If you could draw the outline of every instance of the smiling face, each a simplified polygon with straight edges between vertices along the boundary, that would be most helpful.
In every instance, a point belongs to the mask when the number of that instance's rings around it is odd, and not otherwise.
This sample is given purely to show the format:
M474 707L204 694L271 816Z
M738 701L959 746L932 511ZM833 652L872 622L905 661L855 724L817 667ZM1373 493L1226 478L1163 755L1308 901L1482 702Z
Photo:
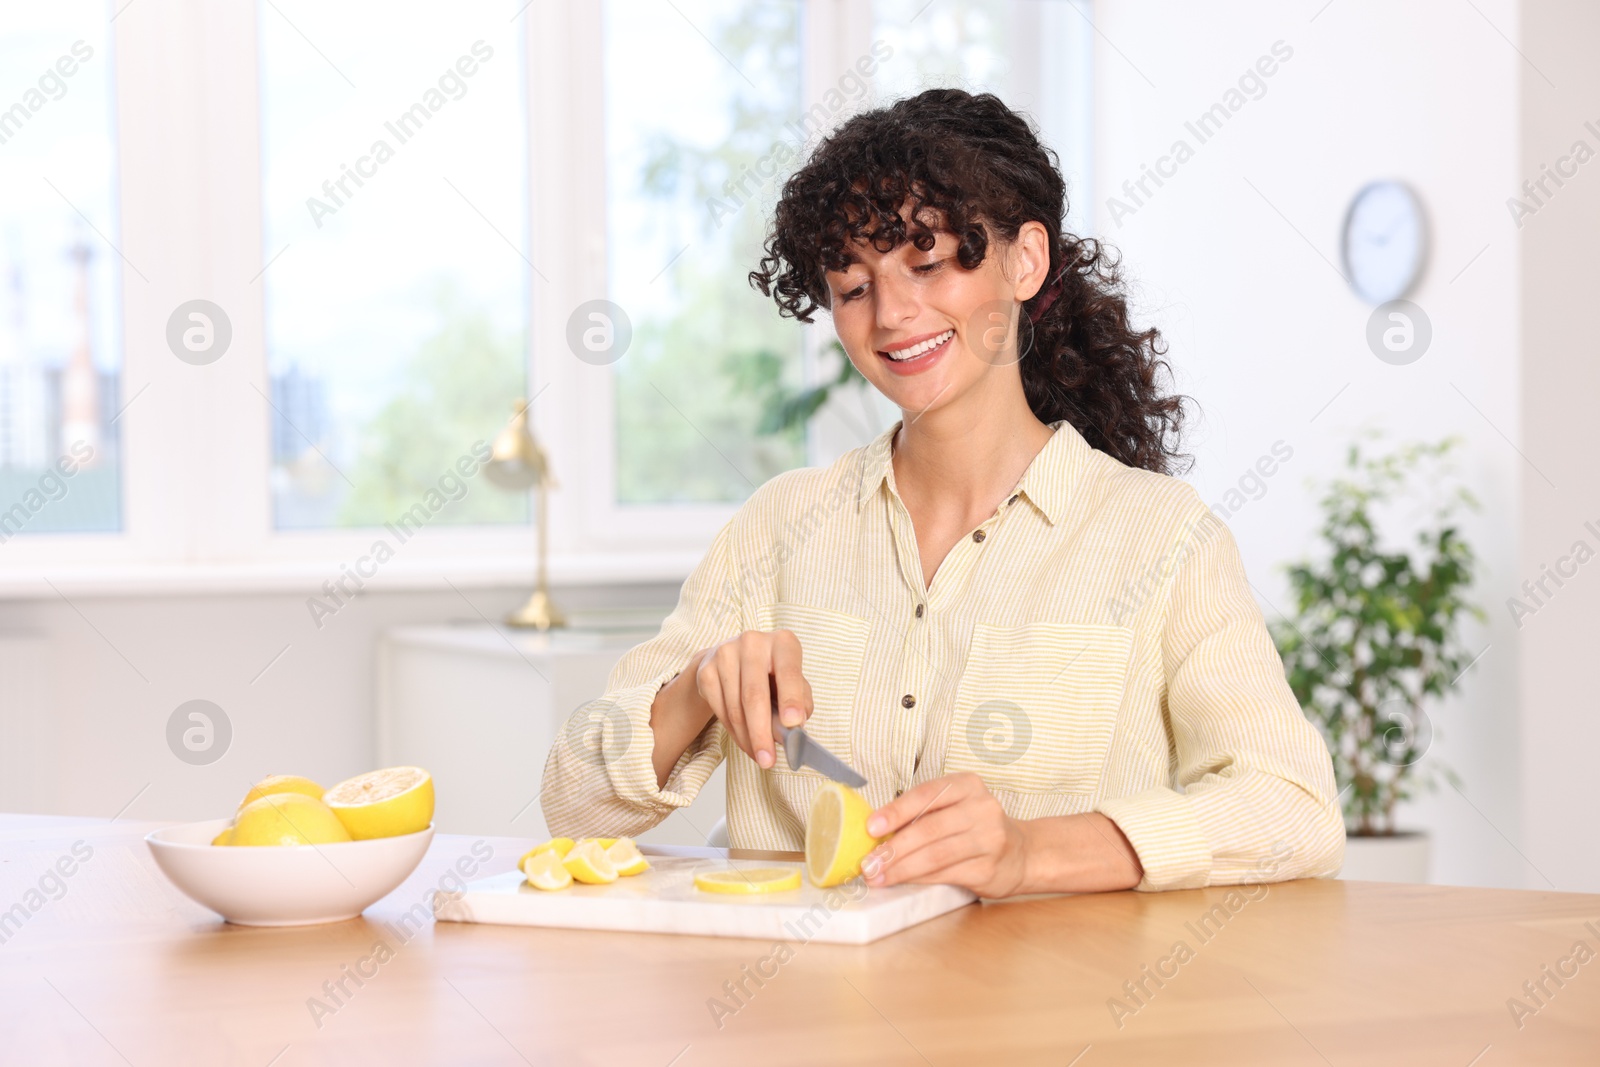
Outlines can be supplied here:
M957 260L958 236L938 228L936 214L925 210L923 219L935 240L925 252L909 239L885 254L862 238L848 248L852 260L844 271L827 271L835 330L848 355L862 375L905 413L907 421L941 410L960 410L1021 395L1015 348L1019 303L1039 291L1048 269L1048 235L1040 222L1026 222L1015 240L1005 245L992 235L985 260L970 272ZM909 203L900 211L911 231Z

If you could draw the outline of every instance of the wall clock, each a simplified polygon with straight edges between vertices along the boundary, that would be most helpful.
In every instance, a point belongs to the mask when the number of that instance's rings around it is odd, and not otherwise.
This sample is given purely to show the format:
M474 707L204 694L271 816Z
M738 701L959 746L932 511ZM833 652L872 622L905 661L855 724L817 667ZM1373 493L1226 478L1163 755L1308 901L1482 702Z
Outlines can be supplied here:
M1405 296L1419 279L1426 261L1428 236L1424 211L1420 199L1412 189L1399 181L1381 180L1366 184L1353 199L1345 217L1342 239L1342 254L1346 277L1358 295L1377 306Z

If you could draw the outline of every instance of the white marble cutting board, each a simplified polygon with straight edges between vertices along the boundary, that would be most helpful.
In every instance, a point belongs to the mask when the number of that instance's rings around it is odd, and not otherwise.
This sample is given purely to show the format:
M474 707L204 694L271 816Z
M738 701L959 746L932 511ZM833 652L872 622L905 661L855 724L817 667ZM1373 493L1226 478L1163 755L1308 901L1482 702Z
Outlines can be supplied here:
M692 878L700 870L771 867L804 867L800 862L659 854L646 850L652 869L605 886L574 885L564 890L548 892L528 886L520 872L510 872L470 883L462 894L435 893L436 920L449 921L752 938L777 941L865 944L964 906L976 899L970 891L951 886L901 886L873 889L860 882L827 890L814 887L803 877L801 889L750 896L711 894L695 888Z

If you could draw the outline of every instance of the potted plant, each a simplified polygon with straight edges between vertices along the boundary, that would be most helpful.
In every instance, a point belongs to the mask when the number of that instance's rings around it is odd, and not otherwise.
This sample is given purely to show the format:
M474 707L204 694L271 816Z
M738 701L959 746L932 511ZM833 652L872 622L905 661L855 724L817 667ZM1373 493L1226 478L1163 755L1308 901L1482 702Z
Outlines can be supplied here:
M1485 611L1463 598L1474 579L1477 558L1454 521L1462 509L1478 509L1476 499L1450 476L1449 458L1460 439L1450 438L1437 444L1412 443L1380 456L1363 456L1359 443L1349 448L1346 471L1326 486L1321 502L1323 556L1286 567L1297 616L1270 626L1291 688L1304 711L1322 731L1332 756L1348 833L1344 878L1422 882L1428 878L1429 843L1425 833L1396 830L1395 814L1398 803L1436 785L1439 776L1455 785L1457 778L1435 760L1422 762L1435 736L1427 705L1444 699L1475 660L1458 635L1464 614L1486 619ZM1413 550L1390 550L1381 544L1375 512L1401 501L1425 506L1431 495L1433 512L1419 525Z
M763 435L803 434L809 440L808 463L824 467L846 450L869 442L899 413L862 377L845 353L843 346L836 339L825 342L818 353L815 384L796 383L798 376L788 360L769 350L737 351L727 357L725 373L741 392L754 401L760 411L756 432Z

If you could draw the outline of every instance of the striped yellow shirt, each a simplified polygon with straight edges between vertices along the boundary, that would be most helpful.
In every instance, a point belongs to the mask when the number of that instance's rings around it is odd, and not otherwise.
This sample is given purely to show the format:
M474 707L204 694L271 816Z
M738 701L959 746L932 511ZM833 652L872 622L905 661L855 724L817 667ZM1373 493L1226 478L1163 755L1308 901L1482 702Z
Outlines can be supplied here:
M868 778L862 793L876 808L919 782L962 770L978 773L1011 816L1020 819L1099 811L1119 825L1145 867L1139 889L1156 890L1332 874L1342 864L1344 837L1330 758L1318 731L1302 716L1248 584L1232 534L1186 482L1122 464L1091 446L1064 420L994 515L954 545L925 589L911 519L894 485L891 451L898 425L828 467L790 471L761 486L717 535L656 636L627 652L609 676L606 694L577 712L547 757L541 800L551 832L575 836L636 834L690 803L721 760L727 760L727 823L733 846L801 849L805 814L822 778L810 769L790 770L779 745L775 768L763 771L714 719L686 751L661 789L655 783L649 713L655 695L697 651L750 629L787 628L798 637L815 702L808 733Z

